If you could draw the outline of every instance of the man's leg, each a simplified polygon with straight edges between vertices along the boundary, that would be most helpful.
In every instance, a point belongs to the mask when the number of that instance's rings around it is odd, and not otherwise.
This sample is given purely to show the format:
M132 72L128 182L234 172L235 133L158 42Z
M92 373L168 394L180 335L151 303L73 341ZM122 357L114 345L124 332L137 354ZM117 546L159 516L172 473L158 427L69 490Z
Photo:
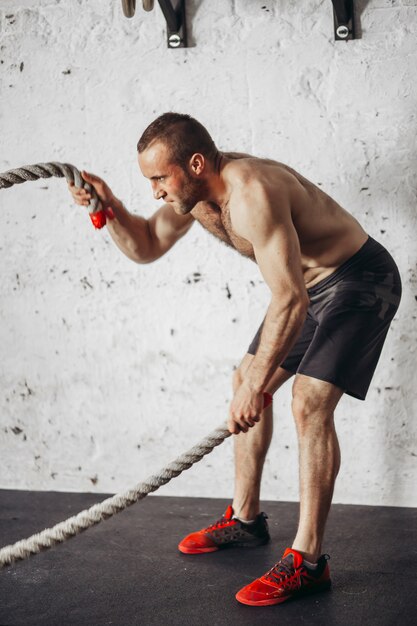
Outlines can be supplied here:
M212 552L227 546L254 546L263 545L269 541L269 534L265 515L259 513L259 507L260 485L264 461L272 437L272 405L262 412L261 419L251 428L246 433L242 432L234 437L235 445L235 465L236 469L235 496L233 506L228 506L222 518L206 528L188 535L177 545L180 551L187 554L198 554ZM292 374L279 367L264 390L273 394ZM235 374L233 383L235 388L241 384L245 372L252 362L253 355L247 353ZM244 523L254 520L252 524Z
M293 387L293 413L296 422L299 444L300 486L300 518L298 530L292 548L285 551L282 558L264 575L243 588L236 594L236 599L243 604L262 606L277 604L304 594L327 590L331 585L330 574L326 555L321 556L321 546L326 522L332 498L334 485L340 463L340 452L333 421L333 412L344 391L334 385L302 375L297 375Z
M299 445L300 501L300 516L298 530L292 547L301 553L310 562L316 562L321 553L324 530L332 499L335 481L340 467L340 451L334 424L334 411L343 393L341 389L329 383L299 374L294 381L293 390L293 413L296 423Z
M271 405L262 412L260 421L246 433L241 433L234 437L235 465L235 494L233 502L233 510L235 515L244 520L254 520L260 511L260 490L263 467L266 455L271 441L273 429L273 405ZM264 390L272 394L293 374L279 367ZM247 353L236 371L233 382L235 391L242 382L245 372L251 364L254 356Z

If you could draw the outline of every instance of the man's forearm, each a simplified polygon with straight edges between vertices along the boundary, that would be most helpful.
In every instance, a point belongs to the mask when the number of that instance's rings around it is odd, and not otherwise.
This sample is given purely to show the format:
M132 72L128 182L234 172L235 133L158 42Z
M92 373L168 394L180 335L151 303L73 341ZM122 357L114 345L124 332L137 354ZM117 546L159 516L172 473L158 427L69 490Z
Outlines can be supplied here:
M107 228L113 240L122 252L130 259L138 263L147 263L153 261L155 256L153 252L152 238L147 220L140 216L132 215L123 205L119 200L115 200L110 206L114 215L112 219L107 219Z
M273 299L270 304L265 319L257 352L245 377L245 382L254 390L260 392L264 390L270 378L276 369L286 357L299 335L305 320L307 311L307 303L299 300L287 303L277 302Z

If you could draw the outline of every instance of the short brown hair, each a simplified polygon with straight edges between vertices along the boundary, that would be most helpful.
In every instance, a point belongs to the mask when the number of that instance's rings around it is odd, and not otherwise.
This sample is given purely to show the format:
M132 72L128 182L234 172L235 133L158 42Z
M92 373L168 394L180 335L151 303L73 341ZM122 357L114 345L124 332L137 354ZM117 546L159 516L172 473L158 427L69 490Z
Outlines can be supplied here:
M152 142L156 140L162 141L168 148L172 159L175 164L185 167L192 155L196 153L201 153L209 161L213 162L218 151L212 138L204 126L188 114L181 114L172 112L168 112L160 116L151 123L143 133L138 142L137 147L138 154L147 149Z

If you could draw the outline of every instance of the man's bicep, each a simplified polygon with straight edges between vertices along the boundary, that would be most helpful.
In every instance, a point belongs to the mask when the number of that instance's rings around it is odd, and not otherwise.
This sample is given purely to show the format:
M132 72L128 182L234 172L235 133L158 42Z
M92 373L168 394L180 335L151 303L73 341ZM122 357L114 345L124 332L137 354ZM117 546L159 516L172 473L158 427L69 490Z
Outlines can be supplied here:
M188 232L195 220L190 214L186 215L177 215L170 205L166 204L159 209L148 219L148 223L151 236L154 243L160 250L162 254L166 252L182 237Z
M304 300L307 296L302 269L300 248L298 236L292 220L290 202L287 187L276 188L272 194L265 186L257 183L251 186L250 191L240 198L239 209L235 213L235 222L240 235L248 240L253 246L255 257L261 272L273 295L294 295Z
M254 236L253 246L256 259L261 272L273 295L279 297L301 298L305 300L306 292L301 262L300 248L297 234L291 219L270 224L270 228L259 237Z

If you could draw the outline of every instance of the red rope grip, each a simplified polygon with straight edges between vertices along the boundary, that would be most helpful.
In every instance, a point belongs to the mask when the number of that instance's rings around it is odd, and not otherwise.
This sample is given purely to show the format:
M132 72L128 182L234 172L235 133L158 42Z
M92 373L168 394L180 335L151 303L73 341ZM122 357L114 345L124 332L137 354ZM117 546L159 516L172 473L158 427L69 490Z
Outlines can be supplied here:
M96 229L101 229L106 225L107 219L113 220L115 216L112 207L107 207L106 209L102 209L94 213L90 213L90 218L93 225Z
M264 403L264 409L271 405L273 400L273 398L271 394L267 392L265 392L263 393Z

